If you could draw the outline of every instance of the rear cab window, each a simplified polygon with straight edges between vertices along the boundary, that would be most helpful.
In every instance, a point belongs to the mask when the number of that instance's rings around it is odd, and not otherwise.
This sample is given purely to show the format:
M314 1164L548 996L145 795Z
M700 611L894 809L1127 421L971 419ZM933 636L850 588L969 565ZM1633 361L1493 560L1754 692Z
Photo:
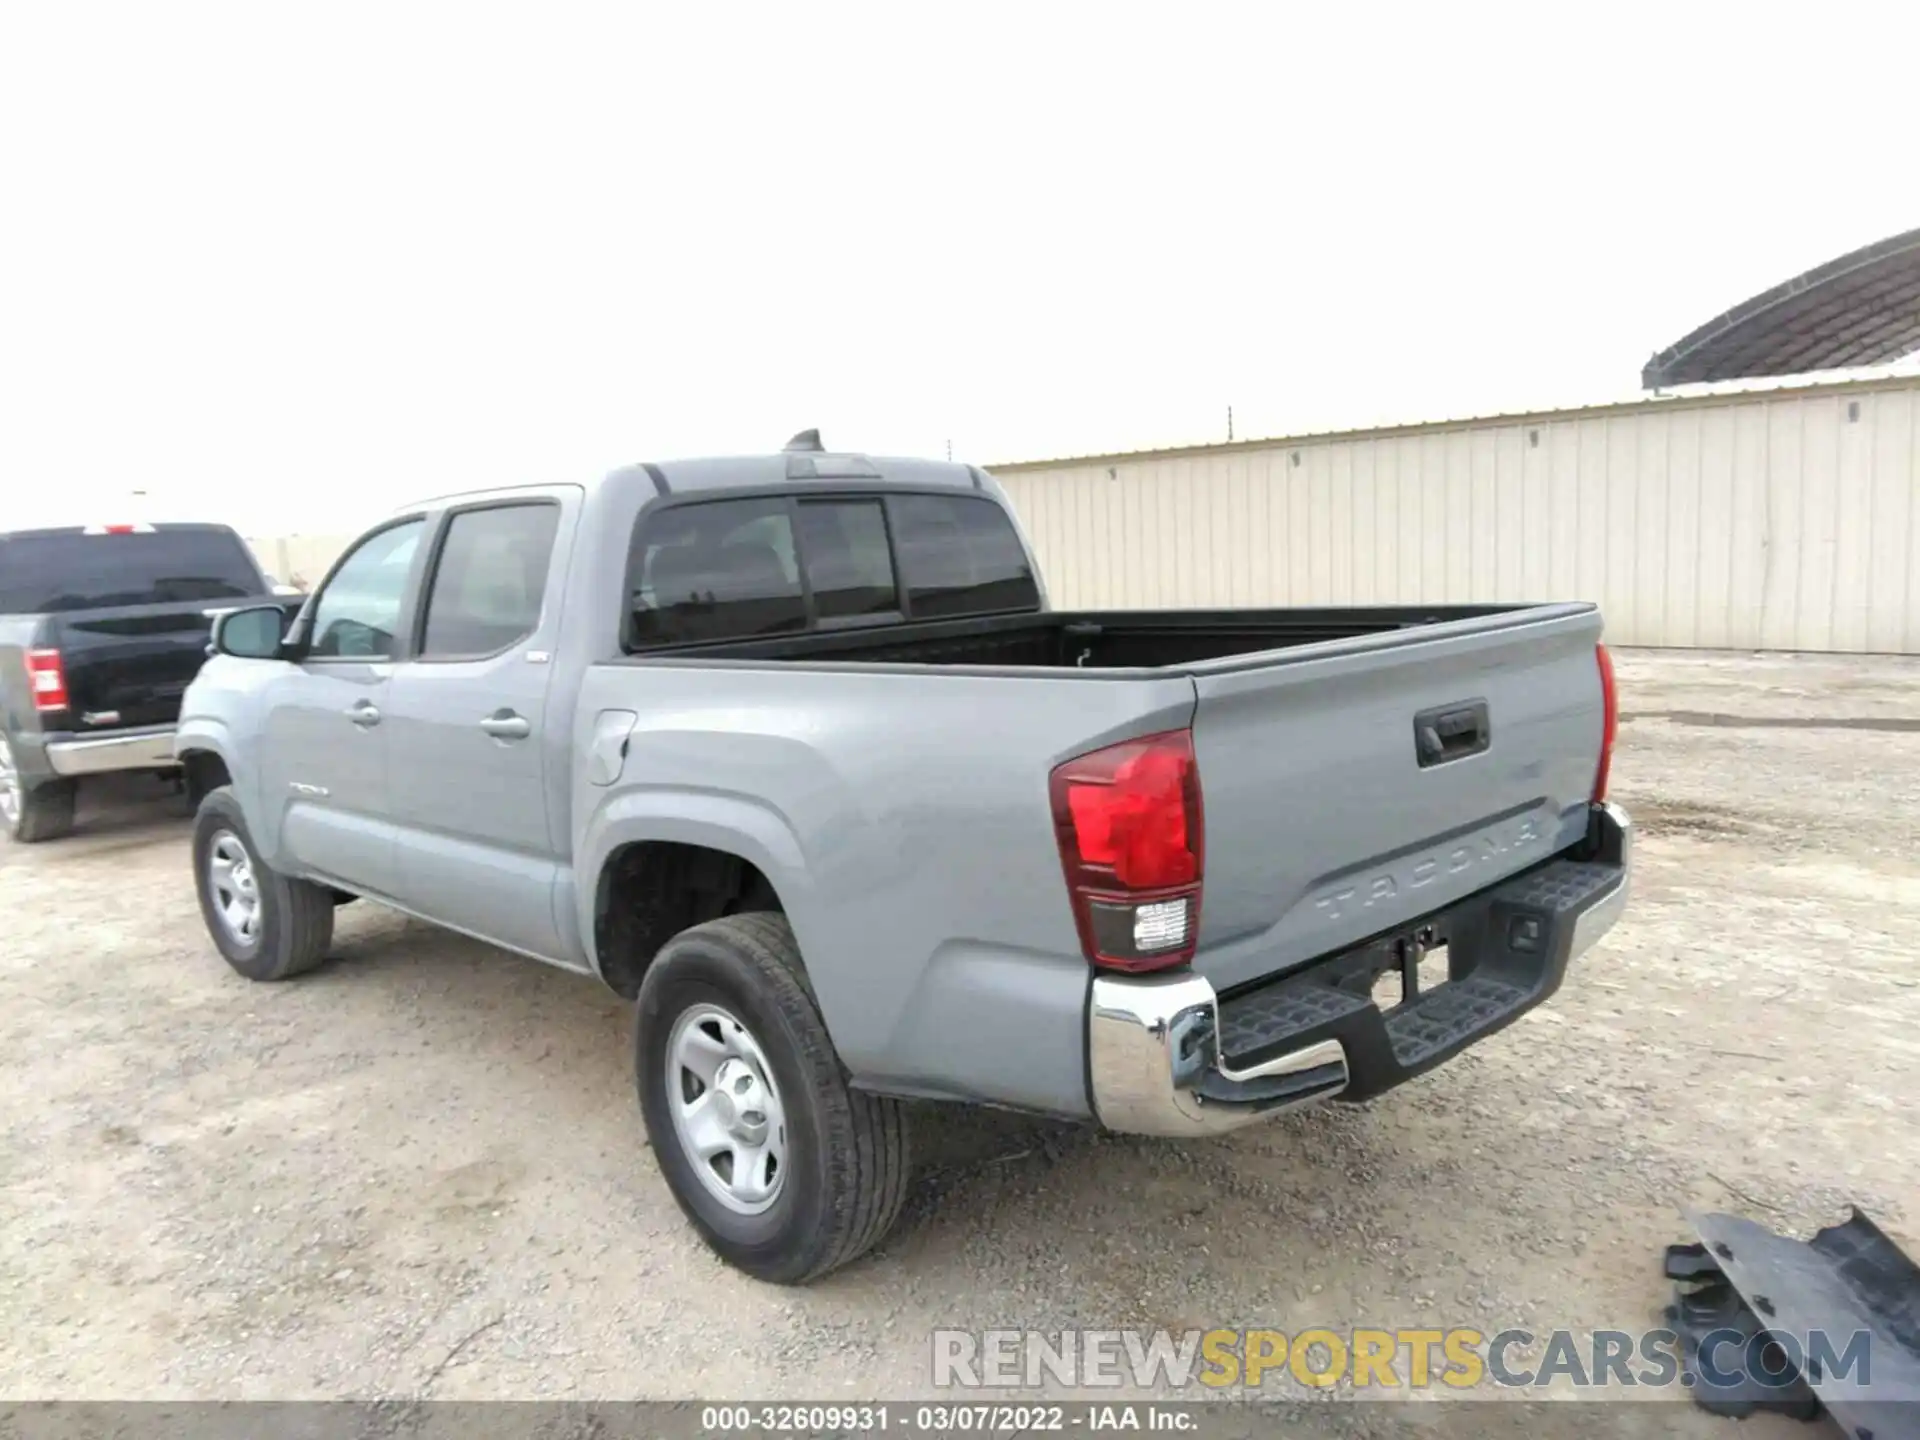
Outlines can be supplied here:
M800 548L818 619L825 621L900 614L901 607L883 504L879 499L847 498L799 501L797 508Z
M124 607L249 599L267 594L263 577L239 536L225 527L185 525L22 531L0 537L0 614L41 614Z
M630 565L630 650L802 631L809 621L798 569L790 507L784 499L745 499L704 502L674 507L642 519Z
M629 653L679 645L762 637L824 628L1038 609L1040 592L1025 551L1008 514L992 500L967 494L832 494L690 501L650 512L640 519L630 555L626 647Z
M918 620L1038 608L1038 586L1023 546L1005 510L989 500L965 496L907 494L890 498L889 509L895 528L899 561L911 615Z

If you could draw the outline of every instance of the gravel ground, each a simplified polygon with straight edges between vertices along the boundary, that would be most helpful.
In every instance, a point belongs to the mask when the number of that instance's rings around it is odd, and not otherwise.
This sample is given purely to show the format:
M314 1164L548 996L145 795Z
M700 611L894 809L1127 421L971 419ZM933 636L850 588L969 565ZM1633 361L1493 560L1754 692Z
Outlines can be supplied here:
M928 1394L932 1328L1306 1326L1648 1327L1666 1302L1661 1247L1688 1237L1682 1206L1730 1209L1804 1233L1860 1202L1920 1255L1920 1152L1907 1117L1920 1053L1920 663L1628 653L1618 659L1626 712L1614 791L1640 821L1640 880L1628 917L1551 1003L1434 1074L1362 1108L1326 1107L1211 1143L1152 1143L930 1107L920 1114L918 1183L903 1224L874 1257L802 1293L759 1286L713 1261L681 1219L643 1142L627 1063L627 1007L595 985L361 904L341 911L334 964L287 986L253 986L230 973L204 936L188 875L184 806L138 781L96 800L70 841L0 849L0 1185L0 1398L910 1397ZM1662 1408L1662 1433L1729 1433L1685 1405Z

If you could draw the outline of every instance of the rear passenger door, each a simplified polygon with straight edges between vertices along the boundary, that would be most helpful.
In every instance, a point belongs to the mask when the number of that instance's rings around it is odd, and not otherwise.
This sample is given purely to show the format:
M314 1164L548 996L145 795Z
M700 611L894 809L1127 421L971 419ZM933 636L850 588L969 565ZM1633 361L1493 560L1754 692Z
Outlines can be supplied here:
M552 896L565 848L566 716L550 716L551 659L559 641L562 590L580 492L567 487L449 510L441 523L424 586L417 652L392 678L387 708L397 859L394 898L429 919L556 962L564 956Z

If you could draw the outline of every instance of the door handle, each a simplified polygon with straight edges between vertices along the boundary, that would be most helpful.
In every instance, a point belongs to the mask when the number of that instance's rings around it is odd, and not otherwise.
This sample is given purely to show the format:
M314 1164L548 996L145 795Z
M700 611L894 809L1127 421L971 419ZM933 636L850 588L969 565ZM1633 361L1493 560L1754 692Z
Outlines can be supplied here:
M379 724L382 715L378 708L369 702L362 701L357 703L346 712L347 716L355 724L364 728Z
M503 711L484 718L480 723L483 731L492 737L507 740L527 738L531 733L531 724L528 719L510 711Z

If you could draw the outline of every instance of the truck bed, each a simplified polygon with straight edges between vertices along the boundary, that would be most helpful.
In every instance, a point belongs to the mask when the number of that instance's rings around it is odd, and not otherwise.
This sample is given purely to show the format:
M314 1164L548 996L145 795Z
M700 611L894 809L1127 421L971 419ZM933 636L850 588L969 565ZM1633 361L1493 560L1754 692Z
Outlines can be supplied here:
M1531 605L1019 614L758 639L655 651L604 667L588 688L587 716L643 695L625 774L699 772L713 785L760 793L806 771L802 754L823 756L836 785L852 787L840 810L900 839L900 854L936 854L904 839L920 815L946 815L945 805L984 814L995 776L1004 778L1007 827L1030 825L1041 872L1057 876L1044 788L1050 767L1125 736L1190 727L1205 805L1205 896L1195 968L1222 993L1405 926L1563 851L1583 838L1603 732L1602 684L1595 656L1602 618L1590 603ZM979 863L973 852L948 856L936 870L954 874ZM893 809L930 783L942 803ZM796 793L777 805L787 815L817 803ZM752 759L756 745L778 736L765 758Z
M730 641L645 652L634 659L750 660L872 665L963 666L996 668L1165 669L1328 642L1394 634L1432 626L1566 608L1519 605L1049 612L847 628L807 634Z

